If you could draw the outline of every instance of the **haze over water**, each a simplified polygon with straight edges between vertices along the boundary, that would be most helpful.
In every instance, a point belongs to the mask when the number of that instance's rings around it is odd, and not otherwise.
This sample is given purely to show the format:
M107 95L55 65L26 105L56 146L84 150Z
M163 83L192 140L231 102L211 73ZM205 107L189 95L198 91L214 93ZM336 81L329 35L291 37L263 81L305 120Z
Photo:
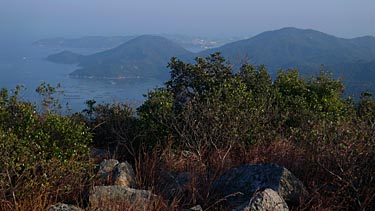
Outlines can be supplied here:
M59 36L70 37L89 35L121 35L144 34L158 34L163 33L214 36L251 36L261 32L291 26L299 28L310 28L345 38L367 35L375 35L375 16L374 12L375 6L375 1L371 0L354 1L350 0L332 0L328 1L320 0L311 1L291 0L269 0L265 1L245 0L228 1L224 0L191 0L187 1L165 0L154 1L148 0L113 0L109 1L95 0L61 0L57 1L41 0L14 0L10 1L2 0L0 4L0 29L2 38L28 37L34 39Z

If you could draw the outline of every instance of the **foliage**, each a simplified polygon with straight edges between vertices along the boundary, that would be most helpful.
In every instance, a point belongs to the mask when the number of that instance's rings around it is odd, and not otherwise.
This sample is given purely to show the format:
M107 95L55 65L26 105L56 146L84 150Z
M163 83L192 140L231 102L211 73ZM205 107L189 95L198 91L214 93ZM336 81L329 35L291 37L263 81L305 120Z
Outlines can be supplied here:
M202 181L202 184L208 184L221 172L233 162L233 155L237 156L237 162L247 162L258 154L247 154L248 150L252 152L256 149L270 150L262 160L266 162L274 162L289 167L312 188L319 184L316 190L325 197L330 196L335 205L330 205L334 209L362 209L369 208L374 199L375 190L373 189L374 181L370 175L375 174L375 168L369 164L374 162L374 132L375 105L369 93L363 93L358 105L350 98L344 98L344 87L342 81L333 78L332 74L322 71L317 75L306 78L301 77L297 69L281 70L273 82L264 65L256 67L246 63L237 71L232 70L232 66L217 53L205 58L196 58L194 65L173 58L169 64L171 71L171 79L165 83L165 87L159 88L149 93L146 101L137 111L142 123L148 126L141 130L145 133L153 134L144 143L159 143L164 147L171 143L174 149L189 150L198 156L198 160L203 163L205 173L200 172L198 178L206 178L211 175L210 179ZM274 144L283 139L286 145L275 151ZM309 206L316 207L318 202L312 199ZM275 156L284 153L285 158ZM320 208L328 205L319 204ZM333 192L337 195L332 197Z
M217 53L205 58L196 58L196 64L190 64L173 58L169 64L171 71L171 79L161 88L149 93L148 99L139 109L139 116L147 123L153 122L151 128L159 128L155 131L164 131L164 137L175 137L176 142L191 146L191 142L204 142L215 147L228 145L232 143L243 144L254 143L260 138L269 139L278 134L287 135L292 132L311 129L312 121L324 120L331 121L340 119L347 110L346 101L342 96L343 86L341 81L333 79L331 75L321 72L318 76L308 79L300 78L297 70L280 71L274 83L264 66L255 67L245 63L238 72L233 72L230 64L226 63L223 57Z
M310 77L301 77L298 69L280 70L273 81L265 66L244 64L237 70L219 54L215 53L206 58L196 58L194 63L187 63L172 57L170 63L171 77L164 86L151 91L146 95L147 99L136 111L127 104L96 104L95 100L86 101L87 109L70 116L61 116L55 95L59 88L43 83L37 90L41 95L42 112L36 112L37 105L18 100L20 88L11 93L4 89L0 90L0 185L1 209L22 209L39 200L39 206L34 206L35 210L45 209L47 204L60 200L70 201L82 199L73 193L82 194L83 185L87 180L90 163L86 159L91 138L95 147L109 149L113 157L130 161L135 165L139 187L151 189L157 194L167 199L162 205L170 210L200 204L207 210L228 210L210 189L212 181L228 169L245 163L270 162L285 166L304 182L312 196L294 209L329 210L362 210L371 209L375 199L374 163L375 159L375 103L370 92L363 92L358 103L345 96L343 82L324 71ZM183 193L170 193L170 176L188 172L189 177Z
M113 154L121 155L116 158L125 157L129 158L129 153L134 154L139 144L137 138L139 137L140 131L139 120L134 115L133 108L129 105L124 103L110 104L100 104L96 105L95 99L86 101L87 108L80 113L75 114L73 117L77 121L80 119L88 125L93 136L93 144L95 147L107 149Z
M41 98L41 100L42 112L47 113L61 111L62 107L59 103L58 98L56 95L60 94L64 93L58 89L62 88L61 87L61 84L57 84L57 86L55 87L50 85L45 82L41 82L41 84L37 87L35 91L38 93Z
M150 93L148 100L142 105L138 111L140 116L144 122L152 122L152 128L162 128L165 137L172 138L174 143L179 146L183 146L198 153L203 156L208 152L228 145L230 149L240 140L247 136L248 130L248 121L251 120L251 103L252 93L247 91L246 84L235 77L231 70L231 66L225 62L223 58L217 53L205 59L201 58L196 59L197 64L186 64L178 59L173 58L169 64L171 70L171 79L166 83L166 87ZM168 142L165 138L164 143Z
M89 165L84 162L88 157L89 150L88 145L91 141L91 135L88 130L84 125L75 123L68 117L59 115L50 110L46 113L41 114L36 111L36 105L28 102L24 102L18 99L19 94L21 90L17 88L12 96L6 89L1 90L0 103L0 164L1 168L0 173L1 207L10 206L6 209L20 209L25 203L29 203L36 199L32 197L41 194L47 202L52 197L56 199L64 197L67 200L73 200L77 192L77 188L82 187L83 180L87 174ZM46 97L44 103L51 102L55 99L50 96L56 89L48 85L38 90L42 96ZM4 202L10 202L6 206Z

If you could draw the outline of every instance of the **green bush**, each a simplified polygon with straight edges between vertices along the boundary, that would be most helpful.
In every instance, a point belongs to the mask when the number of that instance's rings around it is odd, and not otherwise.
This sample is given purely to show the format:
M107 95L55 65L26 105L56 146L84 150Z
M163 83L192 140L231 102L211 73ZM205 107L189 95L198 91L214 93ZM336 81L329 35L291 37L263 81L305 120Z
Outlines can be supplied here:
M375 105L371 93L363 92L358 102L345 97L343 83L324 71L308 78L299 76L299 70L280 70L274 81L264 66L244 65L237 71L217 53L205 58L197 58L193 64L173 58L169 64L172 76L165 86L151 91L146 95L147 100L136 110L124 103L97 105L95 101L87 101L87 109L70 116L63 116L55 94L60 90L44 83L36 90L41 96L41 102L36 104L19 100L20 87L12 93L3 88L0 93L0 210L43 210L47 205L55 202L80 200L90 172L90 163L87 159L90 145L111 150L112 156L134 162L141 187L154 187L157 194L162 193L165 187L162 177L166 170L190 172L193 176L189 198L180 199L182 203L202 204L213 210L221 206L218 199L212 198L216 193L209 193L211 182L226 169L248 162L270 162L286 166L304 182L313 195L310 200L296 209L363 210L373 208L375 192L374 168L375 156ZM191 152L186 158L184 149Z
M0 99L0 181L1 207L4 209L21 209L26 206L39 206L43 209L43 202L45 206L52 200L64 199L68 201L77 199L80 189L85 182L90 166L87 162L89 151L88 145L91 143L92 137L86 125L78 124L68 117L57 114L50 110L42 114L37 112L36 105L29 102L24 102L17 99L21 89L17 88L12 96L7 90L2 89ZM32 204L36 200L40 200L39 203ZM44 198L37 198L36 196Z
M147 101L138 109L138 114L149 129L158 132L153 135L156 139L165 141L171 138L178 144L198 147L203 143L210 147L216 147L228 145L254 143L260 140L274 139L278 135L286 136L309 132L314 124L321 121L336 122L353 112L353 104L343 97L343 83L339 80L333 79L331 75L322 71L319 75L306 79L299 76L298 70L280 71L274 82L264 66L255 67L245 63L239 71L233 71L231 65L218 53L205 58L197 58L195 64L185 63L173 57L169 65L171 72L171 79L165 83L165 87L149 92Z
M307 207L312 209L329 207L333 209L351 209L355 210L370 208L375 194L373 174L375 174L374 162L375 142L375 104L370 93L364 93L357 104L350 98L345 97L343 84L341 80L333 78L332 74L322 71L318 74L310 77L301 77L298 70L280 70L273 82L264 65L257 67L245 63L238 72L217 53L205 58L196 58L194 65L173 58L169 64L171 71L171 79L162 87L150 92L145 103L137 110L142 125L147 125L140 130L145 134L150 134L144 141L153 145L160 143L164 146L172 142L175 149L189 150L195 153L204 164L207 175L214 175L226 164L247 162L252 156L255 161L273 162L286 166L295 172L316 194ZM254 151L264 157L254 157ZM265 149L265 156L258 152ZM200 182L206 185L209 180Z
M231 67L219 54L214 54L206 59L200 58L196 58L196 64L188 64L173 58L169 64L171 71L171 79L166 82L165 88L161 88L149 93L147 101L138 109L138 113L142 121L147 125L146 131L154 131L151 137L165 144L172 140L175 146L184 147L197 153L202 156L210 151L229 145L233 147L248 136L250 126L249 121L251 121L253 114L253 93L248 91L246 84L242 81L237 79L236 75L232 72Z
M134 109L129 105L124 103L104 104L98 104L98 106L94 100L86 101L87 108L81 112L76 114L71 118L84 122L88 125L93 136L93 146L107 150L119 159L125 158L130 162L131 159L138 150L140 144L141 136L140 124L139 120L135 115Z

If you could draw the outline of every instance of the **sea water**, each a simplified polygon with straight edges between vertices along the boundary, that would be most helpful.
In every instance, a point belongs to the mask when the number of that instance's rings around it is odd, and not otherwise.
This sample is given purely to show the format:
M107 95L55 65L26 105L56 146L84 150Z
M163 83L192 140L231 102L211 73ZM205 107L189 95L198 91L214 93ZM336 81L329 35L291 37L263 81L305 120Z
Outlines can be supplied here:
M45 59L48 55L66 50L70 50L77 53L88 54L98 51L94 49L69 49L55 48L35 45L30 42L21 41L5 42L0 43L0 88L6 88L11 91L18 85L22 85L28 89L21 94L21 99L36 102L41 100L35 91L36 87L43 82L55 86L60 83L63 86L59 89L64 92L59 96L60 104L65 105L68 103L69 107L73 111L79 111L86 107L85 101L90 100L94 100L100 103L113 103L124 102L134 106L140 105L145 99L143 95L158 86L162 85L162 81L151 78L142 78L114 80L84 79L72 78L68 75L79 67L74 65L57 64L50 62Z

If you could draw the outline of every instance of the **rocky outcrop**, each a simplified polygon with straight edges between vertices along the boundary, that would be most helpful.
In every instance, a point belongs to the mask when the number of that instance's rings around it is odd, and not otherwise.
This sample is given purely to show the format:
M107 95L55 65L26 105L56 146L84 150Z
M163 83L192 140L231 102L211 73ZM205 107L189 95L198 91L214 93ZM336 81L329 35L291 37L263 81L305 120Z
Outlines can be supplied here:
M250 164L231 169L225 173L214 182L210 191L213 195L214 194L229 203L224 206L232 209L232 211L265 211L272 210L289 211L287 203L293 204L298 204L301 199L308 197L308 193L302 183L287 169L273 164ZM97 166L97 173L101 180L102 185L94 186L91 190L89 196L89 205L88 210L104 211L119 210L152 210L161 205L160 202L161 198L147 190L132 189L136 186L134 172L132 166L127 162L120 162L116 160L111 159L104 160ZM192 177L191 173L187 172L174 173L172 172L166 172L166 178L162 179L165 187L167 197L163 195L164 199L172 199L177 196L180 197L188 196L189 192L189 187ZM58 203L58 204L48 207L47 211L84 211L80 208L66 204ZM202 207L198 205L187 209L183 209L180 211L203 211Z
M135 187L136 183L135 176L135 174L132 167L127 161L117 164L113 170L113 184L115 185L119 185L127 187Z
M80 208L75 206L62 203L57 203L57 204L49 206L47 209L47 211L84 211L84 210Z
M268 188L262 191L260 191L256 192L254 196L250 199L250 201L245 203L239 207L231 211L289 211L289 209L285 201L273 190Z
M275 191L287 202L291 204L299 204L300 199L308 197L308 193L305 187L300 180L293 175L290 171L283 167L272 164L251 164L247 165L244 165L238 168L231 169L214 182L212 191L219 194L222 197L227 199L227 201L232 207L236 207L244 203L250 199L257 190L269 188Z
M133 211L142 210L152 210L152 208L156 199L156 195L152 194L150 191L133 189L122 186L114 185L116 186L96 186L91 190L89 198L90 205L90 209L93 210L107 211L116 210L135 210Z
M132 166L127 162L126 161L121 163L119 163L119 161L112 159L108 159L110 160L103 160L99 165L98 170L98 174L100 178L101 177L103 185L120 185L126 187L135 187L136 183L135 176Z
M118 160L111 159L107 160L104 160L101 162L97 168L98 172L97 175L101 178L103 183L106 184L106 182L109 186L111 182L112 184L112 178L113 170L117 164L119 164Z

